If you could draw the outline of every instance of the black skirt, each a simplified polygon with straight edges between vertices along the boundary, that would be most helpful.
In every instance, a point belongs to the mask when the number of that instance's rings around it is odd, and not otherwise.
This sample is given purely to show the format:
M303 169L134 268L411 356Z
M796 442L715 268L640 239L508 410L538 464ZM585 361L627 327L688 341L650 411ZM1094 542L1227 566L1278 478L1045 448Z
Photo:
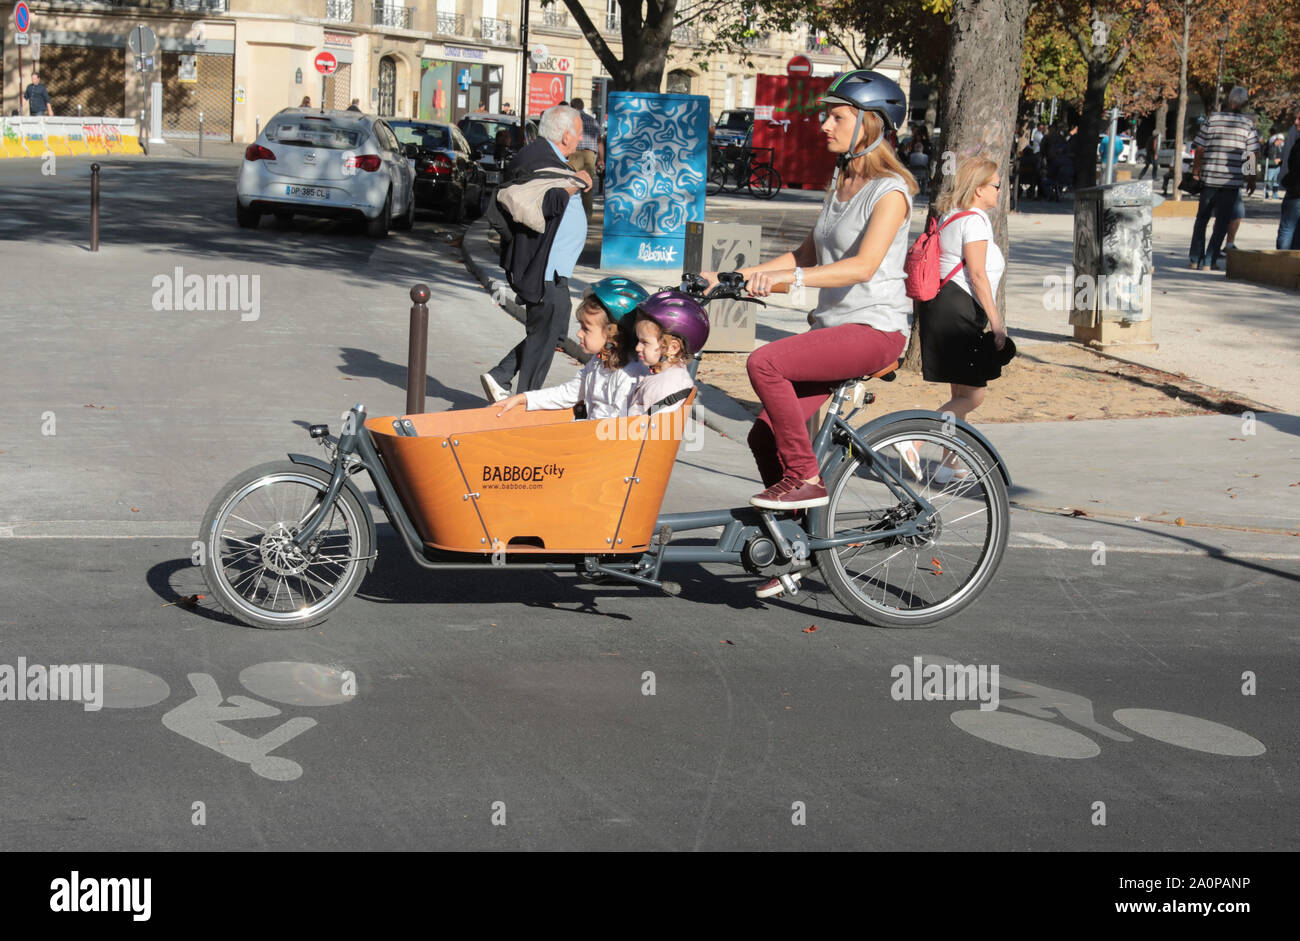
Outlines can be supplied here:
M930 382L945 382L983 388L990 379L999 377L1000 371L991 371L987 358L980 351L980 338L989 321L980 304L968 292L950 280L931 301L921 303L919 326L923 378Z

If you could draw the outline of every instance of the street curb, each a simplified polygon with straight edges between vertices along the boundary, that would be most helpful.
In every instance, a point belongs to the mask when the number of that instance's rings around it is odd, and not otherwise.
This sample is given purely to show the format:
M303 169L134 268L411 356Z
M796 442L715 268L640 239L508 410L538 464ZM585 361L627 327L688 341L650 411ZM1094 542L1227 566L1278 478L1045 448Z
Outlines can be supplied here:
M460 243L461 258L469 272L506 312L521 324L525 322L525 309L515 301L504 297L500 303L496 299L499 288L510 294L503 271L492 257L493 253L487 238L487 221L481 218L467 227ZM701 423L714 432L737 441L746 440L754 420L753 416L742 406L717 387L704 382L697 382L698 391L694 408ZM564 353L584 364L589 357L572 338L566 335L561 344ZM481 262L475 254L484 255L493 260Z

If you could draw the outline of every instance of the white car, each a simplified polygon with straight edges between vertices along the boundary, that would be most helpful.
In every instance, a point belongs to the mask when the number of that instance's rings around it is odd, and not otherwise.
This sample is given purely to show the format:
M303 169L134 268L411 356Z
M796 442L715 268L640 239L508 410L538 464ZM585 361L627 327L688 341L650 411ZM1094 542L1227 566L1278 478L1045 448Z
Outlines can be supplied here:
M383 238L391 226L409 230L414 220L414 173L409 156L387 123L375 116L349 111L290 108L275 114L254 143L247 147L237 181L236 215L239 226L255 229L264 213L284 220L297 214L333 218L363 218L369 235Z

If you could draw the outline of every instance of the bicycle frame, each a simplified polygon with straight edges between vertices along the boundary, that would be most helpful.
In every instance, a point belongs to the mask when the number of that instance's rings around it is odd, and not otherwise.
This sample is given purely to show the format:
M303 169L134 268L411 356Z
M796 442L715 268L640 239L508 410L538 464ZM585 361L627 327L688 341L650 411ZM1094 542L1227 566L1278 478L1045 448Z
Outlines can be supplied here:
M851 427L841 414L851 383L836 388L825 420L811 443L825 479L840 462L857 456L869 463L900 504L918 507L917 514L891 529L849 530L829 538L814 535L823 529L825 507L808 512L806 526L791 518L779 519L773 511L746 506L714 510L660 515L656 522L659 543L632 560L589 555L558 554L535 562L510 561L506 553L452 553L425 547L365 426L365 405L354 405L336 445L332 464L303 454L288 454L291 461L330 472L331 480L324 497L293 540L299 548L307 546L328 516L335 498L344 487L350 487L364 509L372 546L377 545L374 519L350 477L364 468L370 475L381 505L414 561L424 569L453 570L480 570L487 566L515 569L562 571L576 568L587 575L604 575L674 593L680 588L658 577L664 562L743 564L746 544L760 534L770 538L778 554L771 564L788 565L808 560L812 553L856 542L871 542L916 534L928 521L935 508L886 463L876 459L866 440L876 429L891 423L920 417L943 423L945 417L932 411L912 410L887 414L859 429ZM983 434L958 419L952 424L988 450L1007 485L1011 482L1004 462ZM721 527L712 545L670 545L673 534Z

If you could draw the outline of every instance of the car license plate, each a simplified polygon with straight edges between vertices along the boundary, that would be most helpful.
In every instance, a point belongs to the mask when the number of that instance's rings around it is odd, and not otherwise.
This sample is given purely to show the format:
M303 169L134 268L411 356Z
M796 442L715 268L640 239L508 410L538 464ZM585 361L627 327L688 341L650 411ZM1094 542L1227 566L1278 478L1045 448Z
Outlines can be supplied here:
M489 185L498 185L500 181L500 173L496 171L489 171L486 175L486 183Z
M286 185L286 195L327 200L330 198L328 189L317 187L294 185Z

